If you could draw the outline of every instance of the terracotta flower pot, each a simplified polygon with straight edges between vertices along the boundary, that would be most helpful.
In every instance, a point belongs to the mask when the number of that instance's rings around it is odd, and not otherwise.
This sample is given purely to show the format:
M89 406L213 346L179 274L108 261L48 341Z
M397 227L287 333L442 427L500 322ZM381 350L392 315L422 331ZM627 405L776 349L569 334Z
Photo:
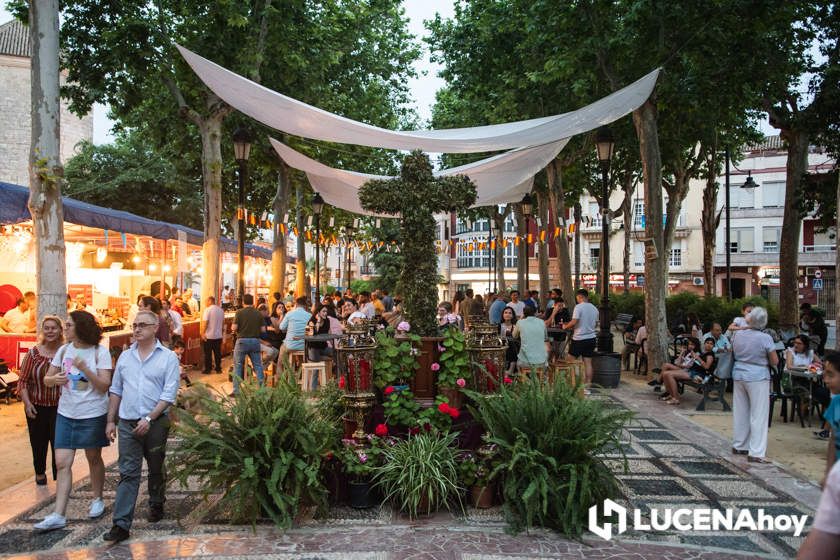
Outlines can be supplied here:
M495 483L491 483L486 486L471 486L471 501L473 506L480 509L486 509L492 507L493 505L495 490Z
M451 407L458 409L462 408L463 400L463 396L458 388L444 387L439 387L439 393L445 397L446 397Z

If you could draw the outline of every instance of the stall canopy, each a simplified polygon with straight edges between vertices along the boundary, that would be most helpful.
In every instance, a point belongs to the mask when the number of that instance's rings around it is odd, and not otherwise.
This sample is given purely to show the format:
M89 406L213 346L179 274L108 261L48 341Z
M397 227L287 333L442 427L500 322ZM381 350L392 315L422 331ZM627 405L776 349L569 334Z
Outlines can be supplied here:
M531 189L534 175L554 159L566 144L567 139L539 146L514 150L469 164L435 172L435 176L466 175L475 183L478 197L474 207L517 202ZM359 214L371 214L361 207L358 196L358 189L366 182L373 179L390 179L391 177L354 172L329 167L296 151L288 146L272 138L271 143L278 154L289 166L305 172L313 189L321 194L328 204Z
M186 235L186 242L195 245L202 245L204 240L203 232L180 225L156 221L123 211L105 208L62 196L65 221L73 224L130 234L147 236L162 240L179 240L179 232ZM0 225L14 224L31 220L31 216L28 207L29 189L18 185L0 182ZM271 250L255 244L246 243L245 251L247 255L271 260ZM237 244L233 239L221 238L221 249L233 253L237 252Z
M457 129L398 131L384 129L339 116L273 91L224 68L178 45L179 51L201 80L218 96L237 110L272 128L302 137L342 143L402 150L421 150L434 153L469 153L490 152L548 144L572 137L610 123L628 114L645 102L653 91L659 72L658 68L631 84L585 107L563 114L509 123Z

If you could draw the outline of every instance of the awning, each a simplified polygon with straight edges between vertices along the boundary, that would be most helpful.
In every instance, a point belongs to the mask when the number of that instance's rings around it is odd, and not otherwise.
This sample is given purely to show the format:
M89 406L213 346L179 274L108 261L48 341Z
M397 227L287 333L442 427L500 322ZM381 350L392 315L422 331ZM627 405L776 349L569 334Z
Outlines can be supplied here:
M659 68L624 88L580 109L557 115L503 124L454 129L399 131L389 130L352 120L318 108L271 90L224 68L178 45L179 51L198 76L215 94L236 109L271 128L302 137L334 142L400 150L421 150L432 153L468 153L491 152L546 144L560 141L610 123L628 114L645 102L653 91L659 72Z
M130 234L147 236L162 240L177 240L179 231L186 234L186 242L195 245L202 245L204 241L203 232L185 226L156 221L123 211L105 208L66 197L62 197L65 221L73 224ZM29 189L18 185L0 182L0 225L14 224L32 220L28 207ZM246 243L245 250L246 255L258 257L271 260L271 250L252 243ZM236 241L222 237L220 249L229 252L235 253L239 250Z
M466 165L434 172L435 176L452 176L462 174L468 176L476 185L478 196L474 207L486 206L520 201L525 194L531 190L534 175L551 162L569 141L563 140L541 146L514 150ZM361 214L372 214L361 207L358 196L358 189L369 180L392 178L387 176L368 174L332 168L304 155L271 137L270 142L278 154L289 166L305 172L313 190L319 192L327 203L345 210Z

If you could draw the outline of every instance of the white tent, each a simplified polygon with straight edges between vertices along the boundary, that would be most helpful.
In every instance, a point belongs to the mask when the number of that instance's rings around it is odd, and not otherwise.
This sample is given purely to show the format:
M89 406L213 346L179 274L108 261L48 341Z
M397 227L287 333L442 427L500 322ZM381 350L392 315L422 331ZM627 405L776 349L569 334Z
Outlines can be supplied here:
M302 137L334 142L402 150L421 150L432 153L467 153L490 152L532 146L539 146L563 140L610 123L628 114L641 105L651 94L659 73L657 69L624 88L580 109L563 114L511 123L466 128L435 130L393 131L358 122L320 109L271 90L222 67L178 45L180 52L201 80L217 95L231 106L269 127Z
M476 185L478 195L475 207L519 201L531 189L534 175L547 165L566 145L567 139L541 146L514 150L466 165L435 172L435 176L467 175ZM271 137L270 142L278 154L289 166L305 172L313 189L321 194L326 202L337 207L360 214L370 214L361 207L358 196L358 189L366 182L373 179L389 179L393 177L361 173L332 168L306 156Z

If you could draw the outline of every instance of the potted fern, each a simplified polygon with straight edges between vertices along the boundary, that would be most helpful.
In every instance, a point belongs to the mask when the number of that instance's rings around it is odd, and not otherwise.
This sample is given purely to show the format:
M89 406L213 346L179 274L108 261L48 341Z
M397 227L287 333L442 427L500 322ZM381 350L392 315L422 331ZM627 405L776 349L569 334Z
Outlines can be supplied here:
M463 509L460 496L463 490L458 478L457 451L454 445L456 433L448 433L440 434L434 430L413 435L391 447L385 447L383 455L383 463L375 469L374 478L378 487L382 488L386 500L392 501L413 520L420 515L428 515L443 507L449 509L456 501L459 509Z

